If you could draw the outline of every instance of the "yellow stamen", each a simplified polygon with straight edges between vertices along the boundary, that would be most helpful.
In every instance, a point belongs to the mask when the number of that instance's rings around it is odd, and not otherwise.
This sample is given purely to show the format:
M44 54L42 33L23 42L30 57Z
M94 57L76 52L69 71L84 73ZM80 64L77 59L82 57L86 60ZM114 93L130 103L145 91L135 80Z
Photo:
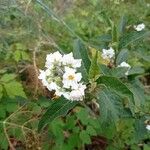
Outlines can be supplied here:
M70 75L68 77L69 80L73 80L74 78L74 76Z
M56 100L61 96L59 96L55 94L54 95L52 99L55 100Z

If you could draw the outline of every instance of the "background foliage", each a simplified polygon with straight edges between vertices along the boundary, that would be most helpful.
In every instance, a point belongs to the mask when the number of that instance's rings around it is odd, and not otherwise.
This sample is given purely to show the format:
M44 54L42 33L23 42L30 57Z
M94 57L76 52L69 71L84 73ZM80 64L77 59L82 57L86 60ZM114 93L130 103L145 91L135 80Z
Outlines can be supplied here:
M150 78L149 74L150 70L150 34L149 30L150 26L150 4L148 0L49 0L0 0L0 149L16 149L69 150L79 149L102 150L138 150L142 149L146 150L150 149L150 132L145 128L150 118ZM76 104L69 102L61 98L59 102L52 99L52 94L43 87L38 79L38 68L43 68L46 54L57 50L63 53L68 53L73 51L75 58L82 58L83 60L81 71L84 75L83 80L88 84L87 94L85 98L85 102ZM127 78L125 75L126 69L122 68L108 67L110 64L106 61L102 60L101 56L102 48L106 48L111 45L116 51L115 66L126 60L132 67ZM140 32L136 32L133 28L134 24L145 23L146 29ZM59 110L57 114L51 116L58 108ZM68 106L70 109L77 105L74 109L68 111ZM61 109L63 103L65 109ZM57 103L57 108L54 107Z

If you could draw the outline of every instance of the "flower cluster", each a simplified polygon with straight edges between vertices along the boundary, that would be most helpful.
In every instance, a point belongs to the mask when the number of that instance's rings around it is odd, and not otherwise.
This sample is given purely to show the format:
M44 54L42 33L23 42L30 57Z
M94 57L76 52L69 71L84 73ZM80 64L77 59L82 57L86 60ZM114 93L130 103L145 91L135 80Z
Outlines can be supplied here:
M145 28L145 24L144 23L140 23L142 24L134 25L134 29L137 31L141 31Z
M117 66L120 67L124 67L128 69L126 73L124 74L127 75L129 74L129 69L130 71L131 67L128 63L124 62L123 62L119 65Z
M102 55L101 55L103 59L109 60L110 61L114 61L115 52L113 48L111 47L108 49L102 49ZM124 67L128 69L126 73L124 74L127 75L128 75L129 71L131 68L131 67L128 63L124 62L121 63L121 64L116 67Z
M58 96L63 96L68 99L74 101L76 101L83 100L84 94L86 87L81 81L82 77L82 74L78 72L77 73L77 68L81 67L81 59L74 59L73 54L71 53L64 55L60 54L58 51L47 55L46 60L45 67L47 68L44 70L40 70L40 73L38 78L41 79L42 82L44 86L46 86L49 91L55 91L55 95Z
M111 47L108 49L102 49L102 55L101 55L103 59L112 59L114 57L115 53L114 49Z

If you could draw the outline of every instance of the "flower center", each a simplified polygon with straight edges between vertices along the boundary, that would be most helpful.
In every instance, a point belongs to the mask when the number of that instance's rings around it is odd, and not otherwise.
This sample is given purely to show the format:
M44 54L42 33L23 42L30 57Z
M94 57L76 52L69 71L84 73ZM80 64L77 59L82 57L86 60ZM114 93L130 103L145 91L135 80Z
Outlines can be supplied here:
M70 80L74 80L74 76L73 75L69 75L68 78Z

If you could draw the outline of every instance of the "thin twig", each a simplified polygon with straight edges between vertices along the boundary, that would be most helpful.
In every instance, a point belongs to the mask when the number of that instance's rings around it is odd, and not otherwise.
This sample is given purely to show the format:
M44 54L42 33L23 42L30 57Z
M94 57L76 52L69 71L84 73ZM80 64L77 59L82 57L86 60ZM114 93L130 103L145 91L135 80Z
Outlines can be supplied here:
M36 79L35 84L34 97L36 96L38 89L38 71L36 63L36 54L37 48L35 48L33 52L33 64L35 72L35 81Z
M15 150L15 149L11 142L7 133L6 126L6 124L19 127L20 126L12 123L6 122L10 119L22 109L25 105L25 104L22 106L16 111L6 118L3 122L1 121L0 121L3 125L3 127L4 133L6 137L8 142L11 149L11 150ZM22 128L21 125L20 128ZM27 128L26 127L26 129L27 129Z
M22 129L27 130L36 134L37 133L33 130L27 127L13 123L10 122L0 121L0 123L2 123L6 125L6 124L12 126L20 128L24 128Z
M25 10L25 14L27 14L28 8L32 0L29 0L26 6Z
M11 142L7 133L6 127L5 124L6 122L4 120L3 124L3 128L5 136L6 137L8 142L11 149L12 150L16 150Z
M73 31L75 30L72 30L64 20L59 17L51 10L50 10L48 6L40 0L36 0L37 3L47 12L49 16L53 17L54 19L60 23L62 23L62 25L66 27L66 30L67 28L69 32L70 30L70 32L73 36L77 38L84 43L88 43L86 42L78 35Z
M26 104L25 104L22 106L16 111L9 116L3 121L6 122L12 117L20 111Z

